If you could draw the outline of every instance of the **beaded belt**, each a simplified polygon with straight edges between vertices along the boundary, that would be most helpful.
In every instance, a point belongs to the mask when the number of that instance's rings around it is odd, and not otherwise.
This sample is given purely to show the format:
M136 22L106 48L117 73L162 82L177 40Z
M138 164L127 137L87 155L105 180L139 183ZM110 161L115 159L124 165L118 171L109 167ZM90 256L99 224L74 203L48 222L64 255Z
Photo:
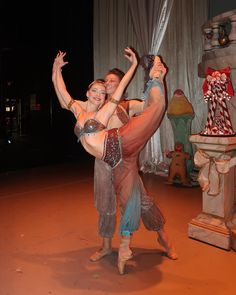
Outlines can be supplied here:
M119 134L119 130L118 128L114 128L109 130L104 144L104 150L103 161L104 161L113 168L117 166L121 160L122 158L121 150L120 145Z

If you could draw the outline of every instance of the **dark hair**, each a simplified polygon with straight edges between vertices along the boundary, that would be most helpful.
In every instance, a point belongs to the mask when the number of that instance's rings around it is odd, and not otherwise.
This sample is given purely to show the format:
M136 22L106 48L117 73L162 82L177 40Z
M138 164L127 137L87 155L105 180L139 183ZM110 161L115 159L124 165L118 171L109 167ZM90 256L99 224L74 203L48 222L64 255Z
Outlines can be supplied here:
M88 89L89 90L94 84L98 83L99 84L103 84L104 86L105 80L103 79L97 79L95 80L89 84Z
M143 68L145 71L149 71L152 67L154 62L155 56L156 55L150 54L148 55L143 55L140 60L140 64Z
M149 75L149 73L154 63L155 58L157 55L160 59L162 63L162 57L160 55L148 54L147 55L143 55L140 60L140 64L144 70L145 73L144 78L145 85L150 78Z
M121 70L117 68L112 68L114 69L110 69L106 74L106 76L110 74L113 74L117 76L120 80L124 77L125 73Z

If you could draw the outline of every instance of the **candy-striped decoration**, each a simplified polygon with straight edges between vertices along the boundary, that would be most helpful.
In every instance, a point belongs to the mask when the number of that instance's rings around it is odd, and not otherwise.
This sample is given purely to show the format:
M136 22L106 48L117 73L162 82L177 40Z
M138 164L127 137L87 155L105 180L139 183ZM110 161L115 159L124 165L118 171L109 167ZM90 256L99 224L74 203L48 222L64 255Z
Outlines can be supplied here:
M232 96L232 87L231 82L229 78L229 71L226 72L222 71L212 71L212 68L210 72L207 76L205 80L203 89L204 93L204 97L205 101L209 103L209 108L207 120L206 124L202 133L204 135L213 135L217 136L224 135L234 135L235 133L233 129L227 105L225 100L229 100ZM219 109L219 114L217 114L217 109ZM230 85L230 92L228 90Z

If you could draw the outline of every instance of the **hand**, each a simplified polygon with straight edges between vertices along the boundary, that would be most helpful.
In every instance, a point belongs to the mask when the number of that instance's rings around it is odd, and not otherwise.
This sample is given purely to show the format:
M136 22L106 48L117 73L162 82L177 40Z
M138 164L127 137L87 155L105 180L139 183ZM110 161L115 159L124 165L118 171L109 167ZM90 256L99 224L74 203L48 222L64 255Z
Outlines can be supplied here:
M53 67L53 71L59 70L60 69L67 64L69 63L65 61L64 62L64 58L66 54L66 52L59 51L55 59L54 60Z
M158 78L162 80L163 80L163 79L165 76L167 72L167 68L165 67L163 63L159 62L161 63L159 63L154 67L153 72L153 76Z
M163 78L166 74L167 73L167 69L163 63L161 63L157 66L157 70L161 71L163 73L161 74Z
M125 49L125 53L124 55L132 64L136 65L138 64L138 60L137 55L130 47L126 47Z

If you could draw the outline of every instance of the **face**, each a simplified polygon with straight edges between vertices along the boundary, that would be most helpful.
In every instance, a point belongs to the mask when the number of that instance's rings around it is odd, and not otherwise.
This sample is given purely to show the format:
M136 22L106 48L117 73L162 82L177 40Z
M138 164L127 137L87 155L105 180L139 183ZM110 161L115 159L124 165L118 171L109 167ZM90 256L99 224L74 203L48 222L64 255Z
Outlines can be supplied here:
M108 95L112 95L114 93L118 86L120 82L120 78L117 75L113 74L109 74L107 75L106 75L105 79L105 83L106 91Z
M88 89L87 94L88 101L94 105L97 106L98 109L104 104L106 96L106 89L104 84L103 83L99 83L95 82L96 83L93 83L91 87Z
M159 56L155 56L153 63L153 65L151 69L150 70L149 74L150 78L159 77L162 71L163 66L161 60Z
M183 145L179 143L176 143L175 146L175 150L178 152L182 152L183 148Z

